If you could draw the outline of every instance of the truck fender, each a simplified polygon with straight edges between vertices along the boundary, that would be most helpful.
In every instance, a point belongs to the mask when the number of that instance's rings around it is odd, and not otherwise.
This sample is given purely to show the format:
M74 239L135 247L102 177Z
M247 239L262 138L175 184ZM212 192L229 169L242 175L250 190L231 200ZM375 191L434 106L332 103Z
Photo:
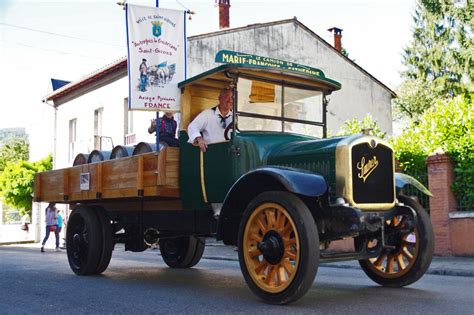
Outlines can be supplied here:
M225 199L219 214L217 233L217 240L224 240L224 244L232 244L236 240L240 219L248 204L259 194L266 191L286 191L307 197L320 197L328 193L328 185L325 179L322 175L304 170L276 166L274 167L263 167L248 172L240 177L234 184L229 191Z
M399 195L401 190L408 185L411 185L426 195L432 197L433 195L426 187L417 180L414 178L408 175L401 173L395 173L395 180L396 184L397 196Z

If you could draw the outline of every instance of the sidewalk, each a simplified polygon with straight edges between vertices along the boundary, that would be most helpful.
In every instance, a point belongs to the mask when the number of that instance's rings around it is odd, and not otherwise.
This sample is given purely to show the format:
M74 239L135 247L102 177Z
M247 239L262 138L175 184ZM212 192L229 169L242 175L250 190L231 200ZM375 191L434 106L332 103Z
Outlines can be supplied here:
M434 256L431 264L426 274L470 277L474 277L474 257L466 257L452 256L446 257L438 256ZM208 259L234 261L238 261L238 256L237 251L234 250L234 247L224 245L220 242L210 241L206 245L206 247L203 258ZM357 261L343 261L345 262L321 263L320 267L334 268L355 269L362 270Z

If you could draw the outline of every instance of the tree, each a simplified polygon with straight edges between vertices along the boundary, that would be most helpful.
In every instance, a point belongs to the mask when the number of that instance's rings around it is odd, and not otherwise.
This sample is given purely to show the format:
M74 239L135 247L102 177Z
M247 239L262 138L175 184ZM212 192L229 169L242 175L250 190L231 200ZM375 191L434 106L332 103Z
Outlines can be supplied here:
M344 125L342 125L337 135L349 135L361 133L363 129L372 129L371 134L372 134L383 139L386 137L386 133L381 131L377 124L377 121L373 119L371 115L369 114L364 117L362 121L360 121L356 118L349 120L345 121Z
M8 162L16 162L22 160L28 160L29 156L29 145L28 140L24 137L13 137L8 139L4 145L0 149L0 174L4 169Z
M421 79L410 79L403 82L397 90L398 97L394 100L394 117L399 118L407 117L410 120L415 122L419 121L421 115L434 104L441 96L431 90L429 84Z
M403 58L407 70L401 74L406 79L399 91L400 98L394 102L397 109L411 118L416 118L434 103L432 99L441 98L450 98L460 95L468 95L474 91L474 40L473 36L474 26L474 6L472 0L418 0L414 16L415 26L413 32L413 38L410 44L405 50Z
M37 172L43 172L52 168L52 157L50 154L49 156L37 162L32 163L21 160L17 162L8 162L5 167L3 172L0 175L0 194L4 197L4 201L7 205L20 211L20 215L31 212L32 206L32 201L34 177Z

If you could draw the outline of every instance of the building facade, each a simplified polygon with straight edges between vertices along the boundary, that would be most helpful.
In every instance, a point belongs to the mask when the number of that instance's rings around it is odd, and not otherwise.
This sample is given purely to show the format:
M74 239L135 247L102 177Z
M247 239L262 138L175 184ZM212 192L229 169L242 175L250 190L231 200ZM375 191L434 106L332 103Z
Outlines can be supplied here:
M342 89L329 96L328 119L328 130L330 135L335 135L343 123L347 120L355 118L361 119L368 114L372 115L382 130L390 134L392 129L391 99L396 96L391 90L351 60L346 57L296 19L278 21L253 25L189 37L187 46L188 78L218 66L214 61L216 52L224 49L285 60L321 69L326 75L342 84ZM142 142L154 142L154 136L147 133L148 126L156 114L149 112L129 111L127 107L128 82L127 77L127 60L123 58L75 82L70 83L48 95L43 101L55 107L55 136L53 142L54 168L70 167L77 153L88 153L95 149L109 150L115 145ZM35 142L31 151L35 152Z

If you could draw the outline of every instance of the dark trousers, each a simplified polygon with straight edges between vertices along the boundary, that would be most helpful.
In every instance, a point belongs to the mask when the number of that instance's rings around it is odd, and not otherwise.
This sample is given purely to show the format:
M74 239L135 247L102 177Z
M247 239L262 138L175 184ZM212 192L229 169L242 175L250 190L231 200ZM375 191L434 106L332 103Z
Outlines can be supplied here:
M42 246L44 246L48 239L50 235L50 227L48 224L46 227L46 234L44 240L43 238ZM59 230L57 226L56 225L56 230L54 231L56 240L56 248L59 248Z

